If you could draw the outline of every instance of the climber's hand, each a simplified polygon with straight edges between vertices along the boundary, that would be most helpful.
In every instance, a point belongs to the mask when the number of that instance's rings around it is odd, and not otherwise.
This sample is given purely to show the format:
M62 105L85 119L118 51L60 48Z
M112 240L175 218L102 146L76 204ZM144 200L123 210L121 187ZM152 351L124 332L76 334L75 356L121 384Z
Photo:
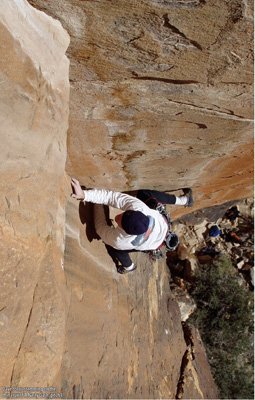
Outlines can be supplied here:
M73 193L71 194L71 198L72 197L78 200L84 200L85 197L84 192L82 189L78 180L74 178L72 178L71 181L71 185Z

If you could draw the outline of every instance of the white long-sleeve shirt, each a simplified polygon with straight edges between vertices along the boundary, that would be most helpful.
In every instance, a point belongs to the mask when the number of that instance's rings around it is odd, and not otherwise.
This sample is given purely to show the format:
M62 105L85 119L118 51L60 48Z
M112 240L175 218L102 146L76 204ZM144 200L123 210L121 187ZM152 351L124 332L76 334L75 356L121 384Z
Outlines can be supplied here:
M164 240L168 230L168 226L166 221L162 215L156 210L151 209L144 203L140 200L127 194L102 189L84 190L85 202L91 202L96 204L94 216L95 220L95 227L98 234L105 243L119 250L129 250L134 249L143 251L144 250L155 250L161 245ZM98 205L107 205L125 211L129 210L140 211L144 214L150 217L150 220L153 221L153 228L147 239L140 245L136 243L138 238L136 235L129 235L120 227L111 227L107 225L103 207Z

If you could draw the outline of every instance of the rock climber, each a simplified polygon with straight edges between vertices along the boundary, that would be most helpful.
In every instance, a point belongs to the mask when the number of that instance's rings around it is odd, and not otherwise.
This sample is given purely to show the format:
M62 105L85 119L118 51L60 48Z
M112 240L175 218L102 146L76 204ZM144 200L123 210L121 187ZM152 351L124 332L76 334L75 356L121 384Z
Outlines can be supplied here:
M71 196L76 199L84 202L90 202L95 204L94 216L96 232L101 238L105 244L108 252L116 264L118 272L124 274L135 270L136 266L132 261L129 255L129 252L154 250L158 248L165 240L168 233L168 224L165 218L159 211L152 208L150 204L156 201L166 204L170 204L188 206L192 206L193 202L192 193L192 189L183 189L184 194L180 197L155 190L137 190L137 197L130 196L129 194L102 189L89 189L83 190L78 180L72 177L71 182L72 192ZM106 221L103 205L110 206L123 211L114 218L118 227L109 226ZM174 240L176 235L172 235ZM144 203L148 202L149 206Z

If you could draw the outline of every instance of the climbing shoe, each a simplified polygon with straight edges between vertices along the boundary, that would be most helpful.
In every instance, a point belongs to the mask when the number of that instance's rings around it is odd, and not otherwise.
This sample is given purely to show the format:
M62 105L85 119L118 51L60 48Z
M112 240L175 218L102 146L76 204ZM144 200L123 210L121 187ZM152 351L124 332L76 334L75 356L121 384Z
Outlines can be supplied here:
M193 197L192 189L190 188L184 188L182 189L184 194L187 198L187 202L185 206L186 207L192 207L194 202Z
M121 274L126 274L133 271L137 269L137 267L134 263L129 267L124 267L121 265L120 264L117 268L117 272Z

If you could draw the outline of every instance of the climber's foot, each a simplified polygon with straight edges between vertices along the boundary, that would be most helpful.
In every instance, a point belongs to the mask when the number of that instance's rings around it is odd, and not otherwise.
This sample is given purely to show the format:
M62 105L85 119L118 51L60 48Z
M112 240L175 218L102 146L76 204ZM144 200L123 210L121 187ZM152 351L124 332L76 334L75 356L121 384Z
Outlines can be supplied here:
M187 202L185 206L186 207L192 207L194 203L193 195L192 190L191 188L184 188L182 189L184 194L187 198Z

